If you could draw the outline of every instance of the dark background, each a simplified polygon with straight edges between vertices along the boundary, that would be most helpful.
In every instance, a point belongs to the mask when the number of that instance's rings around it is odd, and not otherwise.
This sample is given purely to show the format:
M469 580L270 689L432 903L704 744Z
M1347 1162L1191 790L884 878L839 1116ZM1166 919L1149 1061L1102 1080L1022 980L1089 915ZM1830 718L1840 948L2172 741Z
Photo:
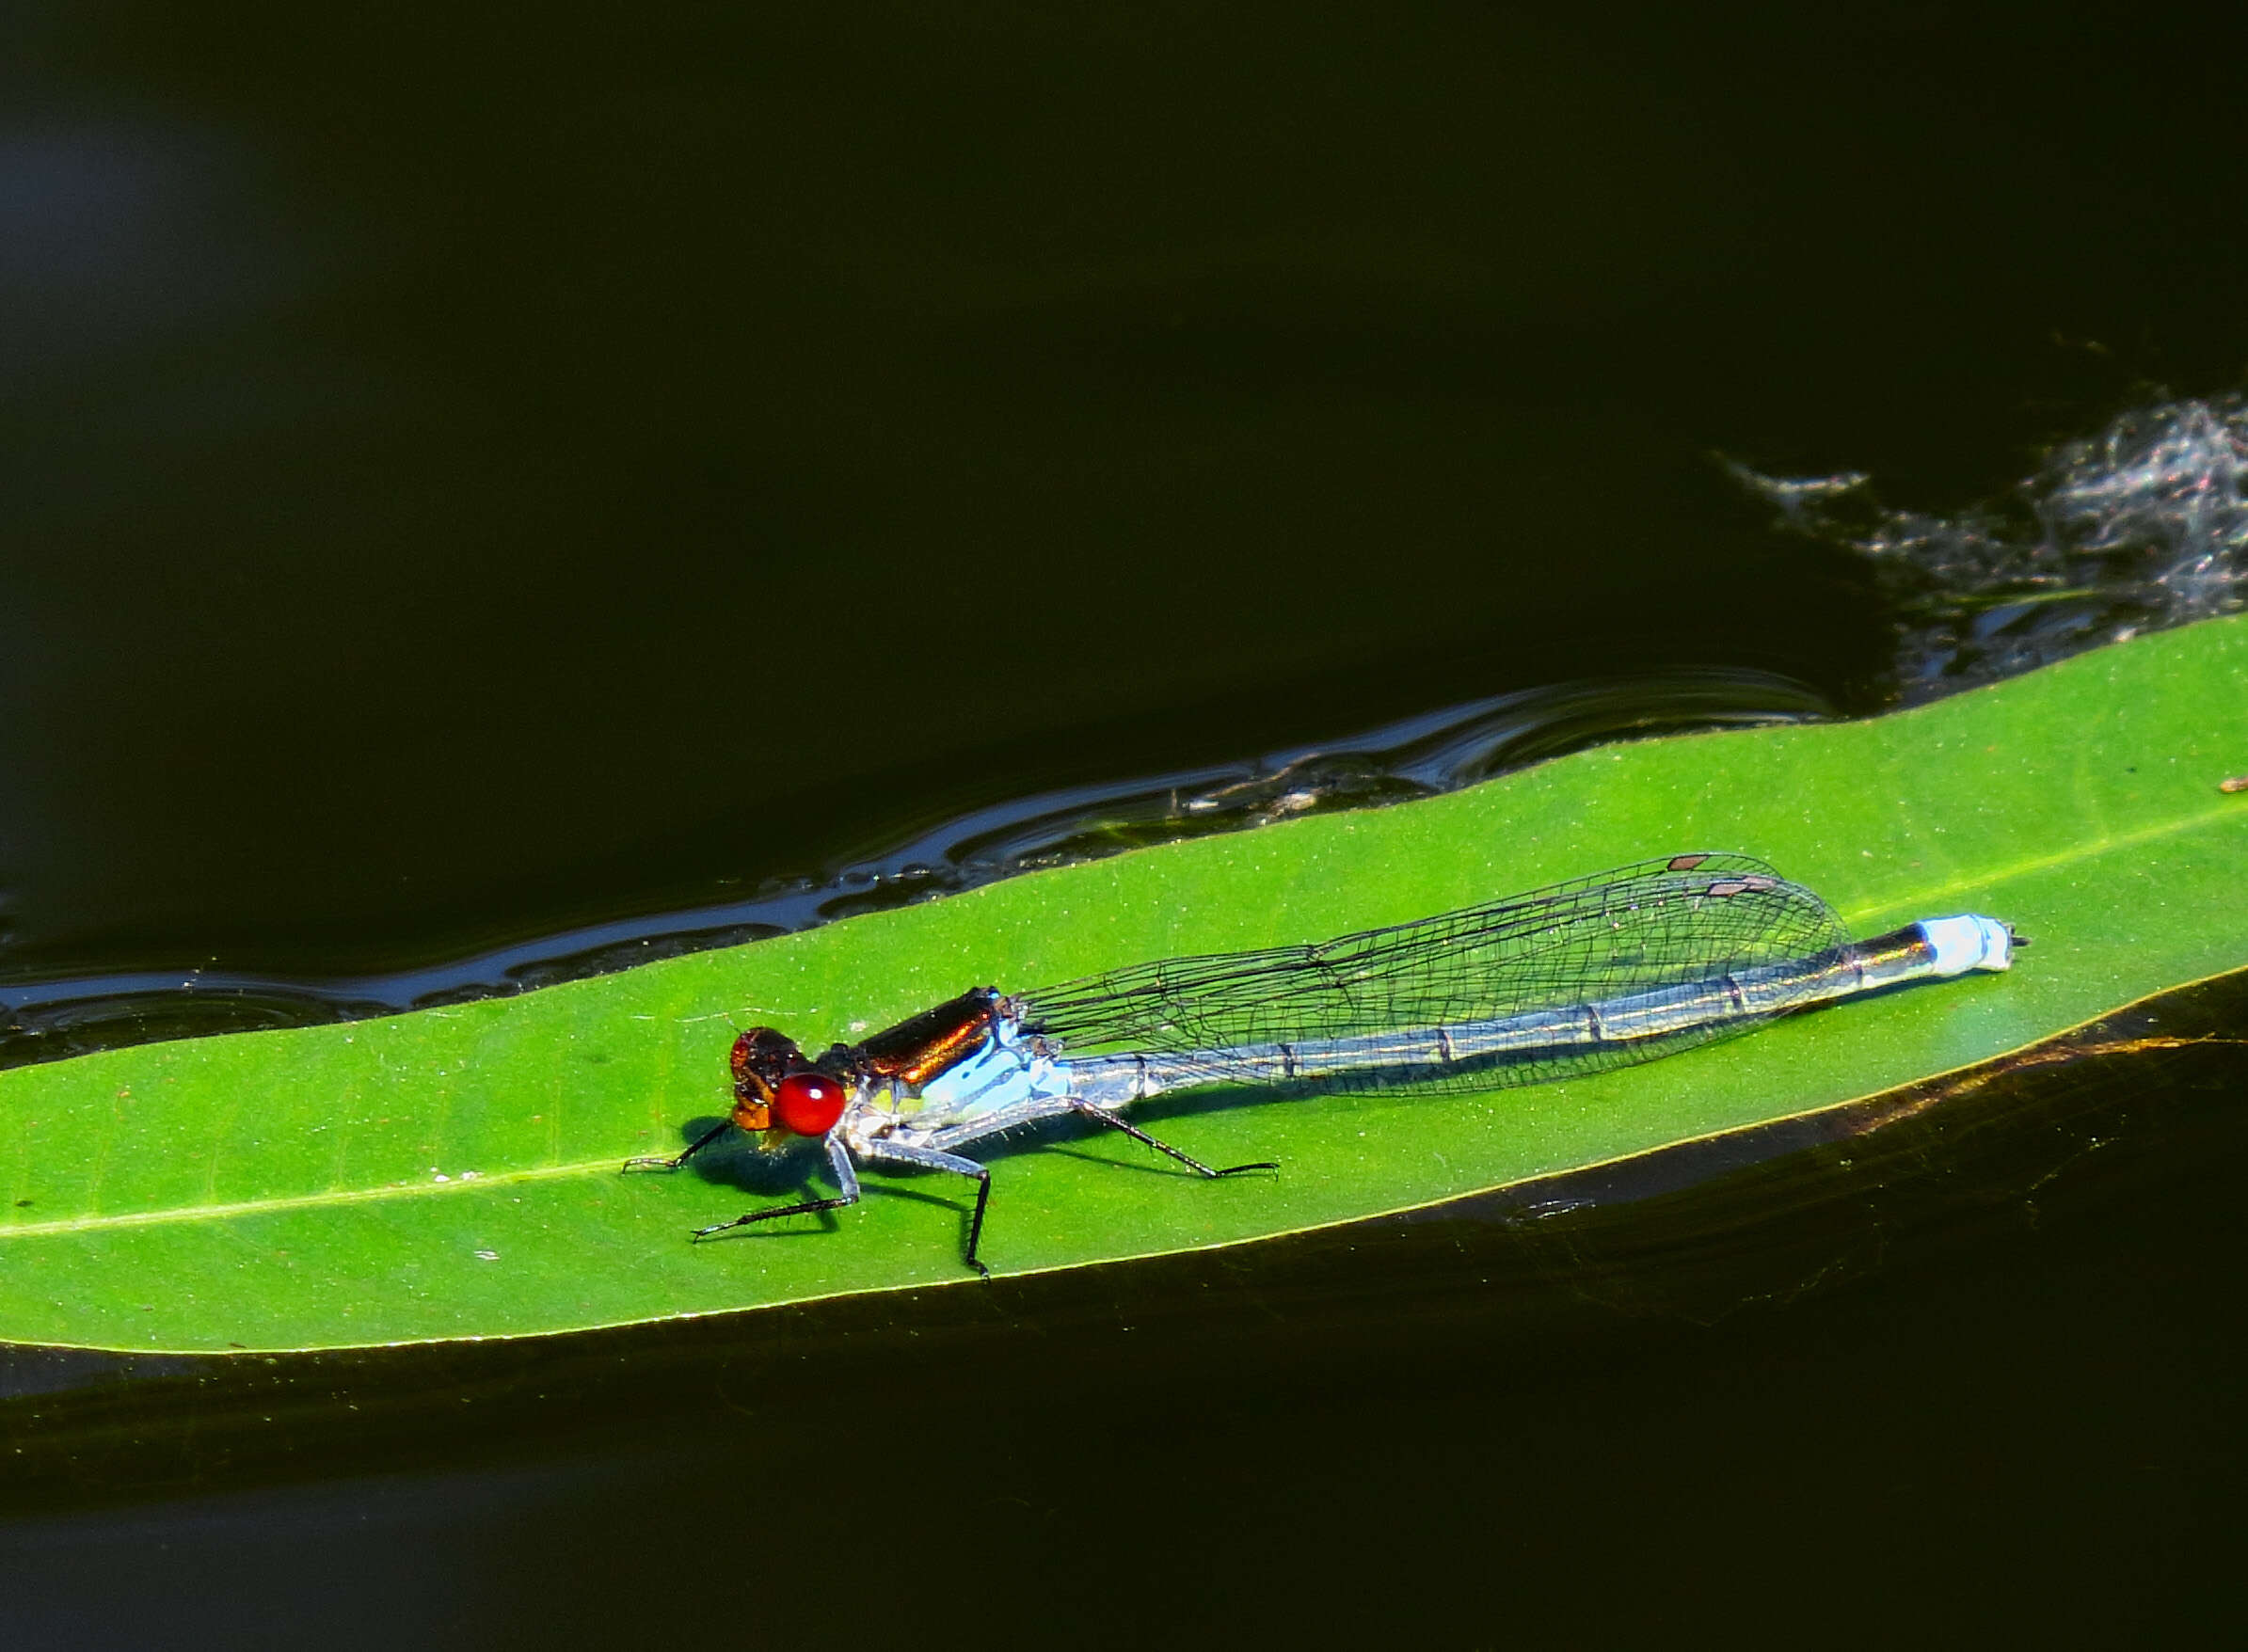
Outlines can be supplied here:
M2059 439L2155 394L2231 388L2245 365L2238 35L2113 6L1992 12L1422 8L829 8L781 21L732 8L14 8L0 24L0 847L13 978L200 964L307 977L395 967L811 872L970 805L1313 740L1498 691L1684 664L1779 672L1852 711L1884 702L1889 622L1862 567L1771 529L1711 455L1787 472L1866 469L1896 502L1953 509L2002 490ZM1193 1315L1160 1316L1112 1385L1084 1303L1039 1298L897 1368L923 1401L877 1427L879 1375L842 1381L816 1352L671 1446L546 1444L484 1464L475 1429L430 1427L390 1480L308 1446L277 1491L217 1465L155 1489L139 1456L198 1423L174 1391L84 1458L52 1519L17 1525L25 1629L54 1644L525 1634L632 1630L584 1605L593 1576L664 1631L806 1640L884 1627L1145 1623L1254 1638L1262 1623L1366 1623L1495 1644L1520 1627L1492 1556L1532 1554L1554 1598L1645 1604L1644 1623L1760 1586L1826 1640L1880 1593L1903 1622L1953 1619L1962 1591L2031 1618L2123 1623L2217 1609L2216 1534L2239 1532L2230 1331L2240 1255L2210 1166L2248 1144L2224 1136L2150 1166L2059 1241L2017 1234L1675 1334L1505 1314L1458 1280L1457 1312L1372 1326L1302 1291L1222 1359ZM1340 1258L1337 1297L1381 1289L1382 1263ZM1159 1393L1152 1437L1120 1419Z

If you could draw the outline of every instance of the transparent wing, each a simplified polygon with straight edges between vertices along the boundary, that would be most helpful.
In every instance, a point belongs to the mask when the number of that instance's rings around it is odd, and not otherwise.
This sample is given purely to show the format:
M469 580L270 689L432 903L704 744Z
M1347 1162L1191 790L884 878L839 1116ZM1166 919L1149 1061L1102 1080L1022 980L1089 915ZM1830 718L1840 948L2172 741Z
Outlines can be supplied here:
M1241 1081L1226 1070L1228 1047L1282 1044L1471 1023L1610 1000L1830 953L1848 940L1841 922L1821 898L1746 855L1703 852L1649 861L1464 910L1319 944L1149 962L1018 995L1024 1028L1063 1053L1084 1055L1130 1050L1203 1057L1212 1083ZM1368 1072L1323 1079L1309 1088L1475 1088L1528 1083L1652 1058L1759 1024L1745 1016L1628 1044L1516 1054L1469 1071Z

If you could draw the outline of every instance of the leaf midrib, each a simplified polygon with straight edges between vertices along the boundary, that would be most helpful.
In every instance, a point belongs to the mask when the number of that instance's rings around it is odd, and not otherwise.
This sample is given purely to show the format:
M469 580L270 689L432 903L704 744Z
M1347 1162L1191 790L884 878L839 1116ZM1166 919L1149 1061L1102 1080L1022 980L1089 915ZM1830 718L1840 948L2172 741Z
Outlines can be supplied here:
M2001 882L2094 859L2118 850L2134 848L2206 825L2218 824L2243 812L2240 804L2221 804L2191 816L2117 834L2103 831L2097 838L2061 852L2017 860L1978 873L1970 878L1955 878L1914 894L1887 898L1874 905L1850 908L1841 915L1855 928L1869 919L1892 913L1902 908L1929 906L1949 897L1956 889Z
M311 1194L281 1196L269 1199L175 1207L136 1213L105 1213L43 1221L21 1221L0 1226L0 1240L266 1215L295 1210L318 1209L399 1199L472 1194L497 1187L599 1172L614 1173L620 1162L615 1156L594 1161L502 1171L478 1172L465 1181L456 1176L444 1183L412 1183L358 1189L333 1189Z

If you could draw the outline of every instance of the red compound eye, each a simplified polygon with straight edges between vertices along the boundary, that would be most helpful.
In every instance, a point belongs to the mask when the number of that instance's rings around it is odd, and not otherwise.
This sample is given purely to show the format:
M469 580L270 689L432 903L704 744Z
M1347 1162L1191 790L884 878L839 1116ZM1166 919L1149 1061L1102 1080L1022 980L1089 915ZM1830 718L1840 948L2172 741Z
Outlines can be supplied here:
M773 1106L775 1121L797 1136L822 1136L837 1123L846 1105L846 1088L835 1079L817 1072L799 1072L783 1078L775 1088Z

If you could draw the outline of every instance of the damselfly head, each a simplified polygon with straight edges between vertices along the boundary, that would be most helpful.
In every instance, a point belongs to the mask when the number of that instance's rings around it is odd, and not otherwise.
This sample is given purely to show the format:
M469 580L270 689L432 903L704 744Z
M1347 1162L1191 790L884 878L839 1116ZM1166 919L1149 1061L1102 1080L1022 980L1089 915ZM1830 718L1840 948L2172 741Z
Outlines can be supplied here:
M733 1123L746 1131L760 1132L773 1127L772 1106L778 1087L790 1072L807 1065L796 1041L773 1028L757 1027L741 1033L731 1048L730 1058L735 1102L731 1116Z
M795 1136L822 1136L839 1119L851 1095L849 1086L809 1062L794 1040L774 1029L759 1027L740 1034L729 1056L736 1094L731 1121L744 1130L755 1132L784 1131Z

